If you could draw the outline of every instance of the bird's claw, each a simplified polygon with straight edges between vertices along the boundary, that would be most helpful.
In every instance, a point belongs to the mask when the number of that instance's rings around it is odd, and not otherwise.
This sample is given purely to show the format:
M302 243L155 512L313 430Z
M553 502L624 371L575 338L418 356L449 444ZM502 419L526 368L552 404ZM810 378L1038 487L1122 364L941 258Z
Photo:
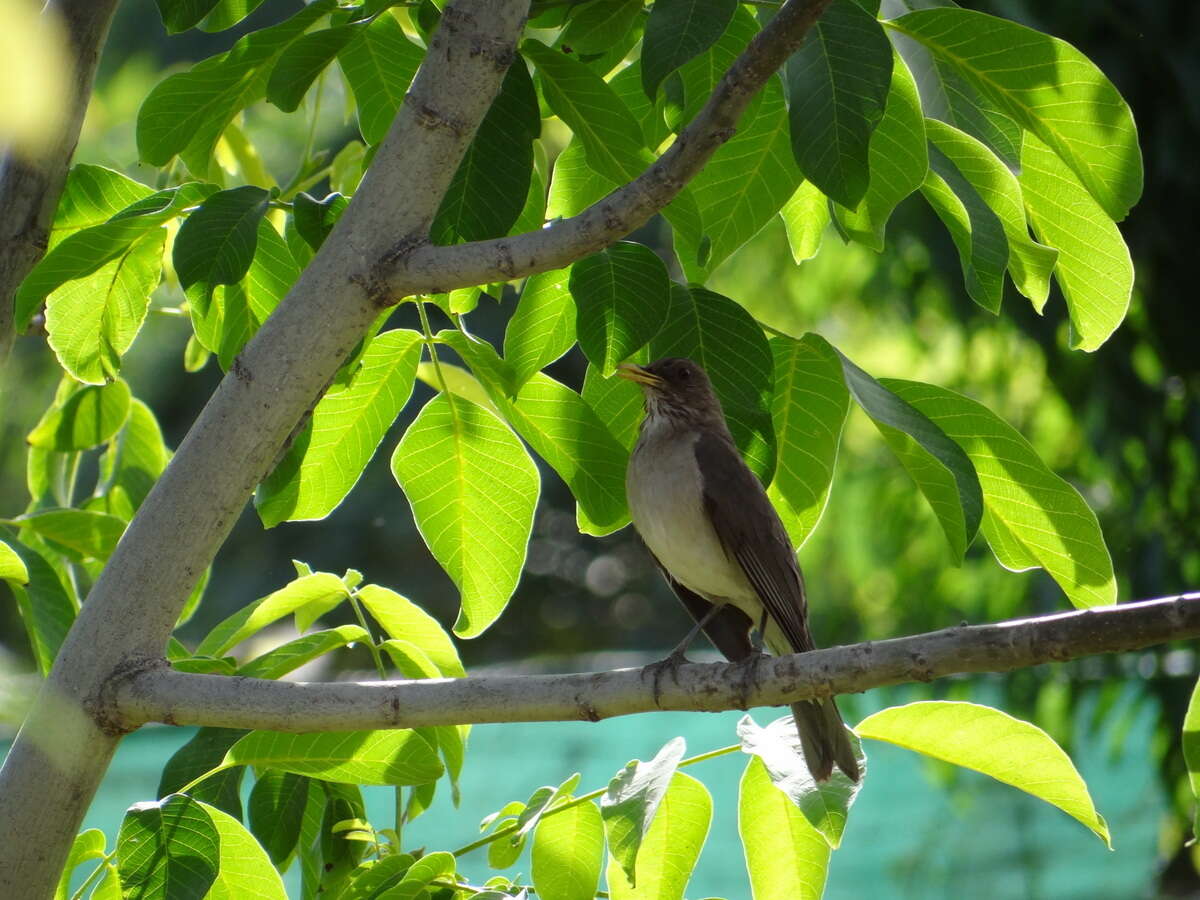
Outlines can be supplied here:
M731 668L737 672L739 700L739 707L744 710L749 708L749 696L751 689L760 687L759 668L761 661L768 655L756 648L753 652L734 663Z
M689 662L682 647L678 647L663 659L649 664L642 668L642 677L651 677L653 685L653 695L656 706L661 706L661 682L664 675L669 673L673 681L678 685L679 681L678 672L680 666Z

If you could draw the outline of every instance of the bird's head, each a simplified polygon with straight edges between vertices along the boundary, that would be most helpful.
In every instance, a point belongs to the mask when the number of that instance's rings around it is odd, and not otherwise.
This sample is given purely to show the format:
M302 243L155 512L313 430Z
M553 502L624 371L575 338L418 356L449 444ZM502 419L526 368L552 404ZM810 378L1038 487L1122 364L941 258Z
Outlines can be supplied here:
M646 366L626 363L618 367L618 375L639 384L644 391L648 419L663 416L680 425L725 424L720 404L706 372L691 359L672 357L659 360Z

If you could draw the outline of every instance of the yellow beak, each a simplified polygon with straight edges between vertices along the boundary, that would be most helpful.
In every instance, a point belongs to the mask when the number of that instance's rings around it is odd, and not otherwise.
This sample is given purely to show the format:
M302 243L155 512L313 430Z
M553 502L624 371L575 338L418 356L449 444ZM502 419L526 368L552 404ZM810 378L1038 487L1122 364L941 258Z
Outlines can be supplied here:
M640 366L632 363L623 363L618 366L617 375L622 378L641 384L660 388L664 383L662 379Z

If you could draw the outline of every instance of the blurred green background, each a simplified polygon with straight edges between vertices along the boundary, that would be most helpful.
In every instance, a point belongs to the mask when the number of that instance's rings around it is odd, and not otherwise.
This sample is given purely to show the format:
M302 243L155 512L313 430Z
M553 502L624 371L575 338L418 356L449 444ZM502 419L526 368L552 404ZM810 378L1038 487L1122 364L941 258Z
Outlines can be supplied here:
M1146 161L1146 193L1122 228L1136 264L1137 282L1128 320L1099 352L1070 352L1062 297L1054 293L1041 318L1011 289L998 319L967 299L950 237L918 197L905 201L891 222L885 254L842 243L831 230L817 258L796 267L777 222L718 270L709 286L745 304L760 320L791 333L820 332L872 374L935 382L980 399L1025 434L1050 466L1077 486L1100 517L1125 601L1200 587L1200 323L1193 278L1199 204L1195 147L1200 145L1200 10L1186 3L996 2L968 4L1043 29L1080 47L1115 82L1135 111ZM844 849L834 856L829 896L951 896L969 875L988 897L1113 897L1195 895L1200 886L1187 838L1193 809L1179 744L1179 727L1198 669L1190 647L1027 670L1003 679L962 679L886 694L889 702L933 695L986 699L1049 730L1077 759L1114 831L1114 855L1059 813L979 779L921 763L898 751L868 746L876 773L857 805ZM863 415L851 413L825 519L801 552L818 643L831 645L1063 609L1066 600L1044 573L1005 573L979 542L955 568L931 511ZM544 489L524 578L506 613L484 636L459 646L468 667L563 671L647 662L680 638L688 623L629 529L600 540L578 535L570 495L551 470L542 466ZM381 452L348 500L325 523L287 524L265 532L249 507L219 555L204 605L182 636L193 640L230 612L292 578L292 558L335 572L350 567L411 597L449 626L458 608L455 589L424 548ZM734 716L663 716L598 725L488 727L475 733L464 789L473 807L458 818L442 796L424 822L430 848L469 841L478 816L581 769L586 787L601 785L630 756L647 757L675 733L687 734L691 753L734 742ZM233 32L166 36L152 0L124 0L114 24L76 158L152 179L137 163L133 124L141 98L165 73L228 48L245 29L279 20L299 5L295 0L269 0ZM157 412L170 445L175 446L221 376L214 361L195 375L182 371L187 320L152 314L125 365L130 386ZM42 337L19 338L4 386L0 446L0 516L24 509L24 436L50 402L58 376ZM732 764L696 772L716 793L718 816L695 886L700 891L739 896L745 872L720 860L736 852L734 792L739 769ZM137 760L129 783L115 769L94 812L111 832L123 807L152 793L162 759L184 739L159 728L127 740L119 760ZM243 124L275 179L287 182L308 134L307 118L258 105ZM314 144L334 152L358 135L338 79L325 80ZM33 669L14 604L0 604L0 633L9 668ZM498 343L513 305L510 293L467 317L474 333ZM550 374L578 388L585 362L577 350L550 368ZM421 385L381 449L388 452L431 391ZM846 703L852 723L886 699L877 692ZM667 235L652 222L635 237L660 247ZM484 792L499 765L510 768L494 798ZM346 670L371 668L367 656L341 656ZM412 307L399 308L393 324L415 327ZM178 305L165 291L156 304Z

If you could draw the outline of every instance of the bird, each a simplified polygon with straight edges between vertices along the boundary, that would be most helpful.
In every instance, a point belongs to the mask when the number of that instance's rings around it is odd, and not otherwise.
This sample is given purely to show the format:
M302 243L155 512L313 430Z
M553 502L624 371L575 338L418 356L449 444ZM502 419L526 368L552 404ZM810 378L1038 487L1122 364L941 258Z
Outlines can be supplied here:
M701 366L689 359L671 356L645 366L629 363L619 365L617 375L641 385L646 411L626 473L626 489L631 520L667 581L698 625L663 664L678 663L690 641L701 628L730 662L754 661L762 652L749 636L752 628L775 656L815 649L808 625L804 582L789 537L762 485L740 456L709 378ZM817 783L830 780L834 764L854 783L861 777L857 759L835 700L830 698L797 701L791 707L807 767Z

